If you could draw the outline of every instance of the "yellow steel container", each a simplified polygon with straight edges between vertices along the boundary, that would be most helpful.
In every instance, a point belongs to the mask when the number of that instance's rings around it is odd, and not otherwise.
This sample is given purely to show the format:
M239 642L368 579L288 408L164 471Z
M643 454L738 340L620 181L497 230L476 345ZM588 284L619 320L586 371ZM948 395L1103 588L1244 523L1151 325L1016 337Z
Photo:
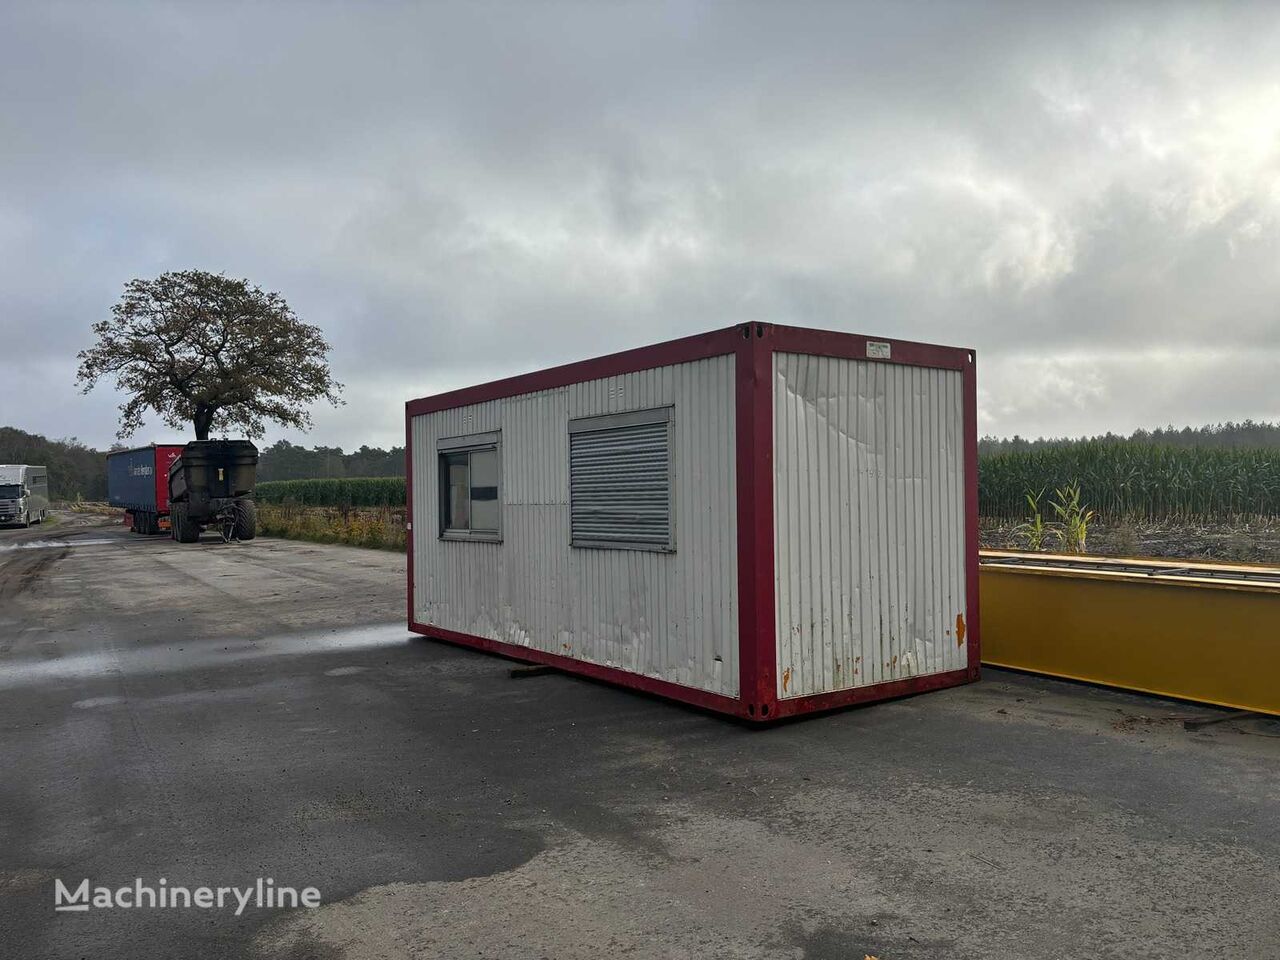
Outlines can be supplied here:
M1249 565L1230 565L983 551L981 555L980 594L983 663L1241 709L1280 714L1280 569Z

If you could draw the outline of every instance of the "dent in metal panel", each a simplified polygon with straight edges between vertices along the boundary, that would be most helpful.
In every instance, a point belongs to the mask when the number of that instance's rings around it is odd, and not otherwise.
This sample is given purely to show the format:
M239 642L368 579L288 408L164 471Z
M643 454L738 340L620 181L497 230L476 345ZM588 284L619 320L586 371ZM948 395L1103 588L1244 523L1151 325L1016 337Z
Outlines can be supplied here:
M962 635L955 633L965 611L962 374L956 371L778 352L774 357L775 512L777 668L779 697L801 696L958 669L967 664Z
M433 522L415 524L415 611L419 622L537 648L735 697L738 687L738 634L734 357L727 355L414 417L414 516L435 518L438 477L433 450L438 437L501 429L503 446L503 543L440 542ZM568 421L575 418L661 406L672 403L673 526L677 552L669 553L569 547Z

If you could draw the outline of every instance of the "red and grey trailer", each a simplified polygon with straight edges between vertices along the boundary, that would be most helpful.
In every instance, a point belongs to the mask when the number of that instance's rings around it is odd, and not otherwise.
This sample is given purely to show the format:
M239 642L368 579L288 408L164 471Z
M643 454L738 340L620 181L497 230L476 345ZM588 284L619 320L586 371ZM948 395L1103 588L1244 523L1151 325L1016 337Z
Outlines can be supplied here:
M131 531L144 534L157 534L168 530L170 525L170 509L168 480L169 468L180 455L183 449L181 445L154 445L112 452L107 456L108 498L111 505L125 510Z
M975 357L971 350L849 334L752 323L417 400L406 404L409 535L408 616L410 629L427 636L579 673L758 722L975 681L979 671Z

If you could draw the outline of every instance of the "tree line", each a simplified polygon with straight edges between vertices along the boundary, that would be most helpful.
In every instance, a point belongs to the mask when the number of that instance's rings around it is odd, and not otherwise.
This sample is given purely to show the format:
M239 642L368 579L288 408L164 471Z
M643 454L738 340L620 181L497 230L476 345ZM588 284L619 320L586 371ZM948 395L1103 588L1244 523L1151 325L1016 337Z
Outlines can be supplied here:
M1140 429L1128 435L1112 433L1080 438L1039 438L1032 440L1016 435L1010 438L982 437L979 442L979 456L1027 452L1085 445L1119 445L1138 444L1144 446L1183 449L1199 448L1218 449L1280 449L1280 424L1248 419L1240 422L1231 421L1198 427L1160 427L1152 430Z
M95 450L75 438L51 439L10 427L0 427L0 463L26 463L48 466L50 493L52 499L101 501L106 499L106 451ZM387 450L363 446L348 454L338 447L319 446L309 449L281 440L260 451L258 479L264 481L327 478L404 477L404 448L397 447ZM123 449L125 445L116 445L111 449Z
M48 469L48 480L51 498L59 500L106 500L106 479L105 454L87 446L74 437L60 440L52 440L11 427L0 427L0 463L45 465Z

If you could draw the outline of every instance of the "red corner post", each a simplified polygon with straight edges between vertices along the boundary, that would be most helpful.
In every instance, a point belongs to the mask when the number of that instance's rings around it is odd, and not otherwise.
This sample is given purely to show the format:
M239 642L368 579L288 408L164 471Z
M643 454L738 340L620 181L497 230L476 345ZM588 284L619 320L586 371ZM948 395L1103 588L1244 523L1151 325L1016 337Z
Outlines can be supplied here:
M405 425L405 457L406 499L405 509L406 535L407 608L407 620L411 630L415 620L415 599L413 505L413 443L412 416L409 411L409 404L406 402Z
M746 718L765 722L777 716L773 504L773 436L772 373L773 329L766 323L740 324L736 355L736 464L737 488L740 697Z
M977 398L976 355L974 351L965 351L967 362L964 371L964 473L966 485L966 591L968 658L967 668L969 680L977 680L980 674L981 642L979 583L979 554L980 544L979 515Z

